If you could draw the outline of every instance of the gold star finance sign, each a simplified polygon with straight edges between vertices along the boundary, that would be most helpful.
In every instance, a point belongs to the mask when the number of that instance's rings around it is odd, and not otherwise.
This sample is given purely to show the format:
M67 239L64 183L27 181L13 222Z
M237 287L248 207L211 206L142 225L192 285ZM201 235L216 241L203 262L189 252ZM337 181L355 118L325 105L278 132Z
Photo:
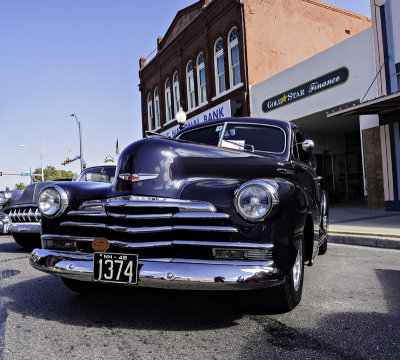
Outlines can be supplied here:
M349 71L347 67L342 67L340 68L321 76L311 80L303 84L286 91L263 101L262 106L262 111L265 113L313 95L345 83L349 76Z

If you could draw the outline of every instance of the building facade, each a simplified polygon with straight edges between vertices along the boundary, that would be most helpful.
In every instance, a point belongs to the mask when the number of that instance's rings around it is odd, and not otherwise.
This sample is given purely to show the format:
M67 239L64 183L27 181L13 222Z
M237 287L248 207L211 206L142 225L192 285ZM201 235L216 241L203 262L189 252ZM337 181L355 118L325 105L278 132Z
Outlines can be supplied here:
M177 127L175 116L180 107L187 113L188 123L206 121L217 118L231 116L247 116L251 114L250 103L250 87L277 74L350 37L369 27L371 23L369 18L316 0L201 0L178 12L165 35L158 38L156 53L151 59L141 58L139 71L141 98L143 136L147 129L172 135Z
M374 56L375 64L374 75L370 88L376 90L376 94L372 99L362 98L361 103L342 109L337 109L328 116L337 118L341 117L345 118L357 116L364 119L373 120L364 122L365 127L361 125L366 173L366 185L368 197L368 204L370 208L384 208L389 211L400 211L400 99L400 2L396 0L371 0L371 6Z

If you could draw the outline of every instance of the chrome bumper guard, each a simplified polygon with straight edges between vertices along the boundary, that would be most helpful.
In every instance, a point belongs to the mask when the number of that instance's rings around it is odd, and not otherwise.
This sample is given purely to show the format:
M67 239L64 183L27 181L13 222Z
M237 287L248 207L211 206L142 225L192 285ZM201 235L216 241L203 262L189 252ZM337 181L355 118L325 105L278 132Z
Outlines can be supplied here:
M264 261L260 262L250 261L199 260L175 259L139 259L139 283L131 286L177 289L200 290L246 290L269 287L279 284L283 281L284 276L277 268L273 267L273 261ZM34 249L30 257L30 264L36 269L51 274L83 281L93 281L93 254L87 253L61 251L42 249Z

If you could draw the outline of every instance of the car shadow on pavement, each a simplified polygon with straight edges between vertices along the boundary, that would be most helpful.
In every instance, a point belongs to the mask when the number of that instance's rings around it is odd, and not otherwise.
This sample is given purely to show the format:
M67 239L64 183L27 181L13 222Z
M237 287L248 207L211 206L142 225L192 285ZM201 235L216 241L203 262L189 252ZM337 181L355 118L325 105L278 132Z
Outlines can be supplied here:
M400 271L392 270L374 269L382 287L384 302L381 307L367 312L343 311L324 315L320 314L317 327L310 327L306 324L302 327L290 327L290 321L281 322L282 316L250 316L251 320L258 324L263 330L256 333L246 345L242 347L242 352L239 359L291 358L319 359L351 359L355 360L372 359L400 359ZM302 307L310 305L302 303L295 311L300 311ZM311 304L315 307L315 313L318 314L318 304ZM361 309L364 299L358 299ZM327 305L330 300L326 299Z
M177 291L157 289L104 286L104 291L97 291L91 294L80 295L68 289L59 278L48 274L34 279L3 287L3 293L5 297L6 309L27 316L81 326L103 328L160 329L172 331L177 330L196 330L234 326L243 313L240 301L241 295L237 292L217 292Z

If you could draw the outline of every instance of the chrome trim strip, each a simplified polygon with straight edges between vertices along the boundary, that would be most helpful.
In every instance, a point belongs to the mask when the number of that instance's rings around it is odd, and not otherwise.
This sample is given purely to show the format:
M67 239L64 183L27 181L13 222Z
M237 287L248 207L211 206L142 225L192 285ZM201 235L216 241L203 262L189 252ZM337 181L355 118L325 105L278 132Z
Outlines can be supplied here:
M105 203L105 207L134 207L141 208L139 207L154 208L169 208L173 207L178 208L182 211L190 210L193 211L204 211L215 212L216 210L213 205L204 203L185 203L177 201L170 201L166 202L160 201L132 201L116 200Z
M104 211L98 210L78 210L76 211L70 211L66 214L69 216L87 216L102 217L106 217L107 215L108 214Z
M207 212L180 212L182 213L177 213L173 215L173 218L181 218L185 219L196 218L217 219L229 219L230 215L225 213L211 212L213 213Z
M186 240L174 240L173 243L175 245L201 246L206 246L225 247L230 248L253 249L264 249L269 250L274 248L274 245L269 243L267 244L250 243L234 242L221 242L205 241L205 242Z
M45 235L41 235L41 239L44 240L63 240L78 241L91 242L97 238L95 237L83 237L67 235L66 235L46 234Z
M107 227L107 225L106 224L96 223L91 223L77 222L68 221L60 223L60 226L67 226L78 227L95 228L99 228L106 229Z
M107 212L108 216L120 219L126 219L130 220L141 219L168 219L173 217L173 213L159 214L133 214L135 215L129 214L122 214Z
M154 233L161 232L172 231L173 227L171 226L167 226L147 227L139 227L135 228L131 227L126 227L114 225L110 226L107 226L107 228L113 230L117 232L128 233L136 233L134 234L141 233Z
M238 229L234 228L235 227L223 226L194 226L178 225L174 225L173 228L174 230L195 231L200 231L221 232L238 232Z
M217 226L200 226L182 225L166 226L144 227L127 227L115 225L108 225L100 223L91 223L77 222L68 221L60 223L60 226L81 227L90 228L109 229L117 232L130 233L151 233L173 231L195 231L224 232L235 233L239 230L233 227Z
M136 243L126 242L117 240L107 239L110 243L118 246L122 246L128 248L160 247L161 246L197 246L201 247L205 246L216 247L237 248L246 249L255 249L272 250L274 247L274 245L270 243L264 244L255 243L227 242L218 242L208 241L204 242L200 241L184 240L161 241L145 242ZM41 236L42 240L66 240L87 242L91 242L97 238L95 237L82 237L67 235L46 234Z

